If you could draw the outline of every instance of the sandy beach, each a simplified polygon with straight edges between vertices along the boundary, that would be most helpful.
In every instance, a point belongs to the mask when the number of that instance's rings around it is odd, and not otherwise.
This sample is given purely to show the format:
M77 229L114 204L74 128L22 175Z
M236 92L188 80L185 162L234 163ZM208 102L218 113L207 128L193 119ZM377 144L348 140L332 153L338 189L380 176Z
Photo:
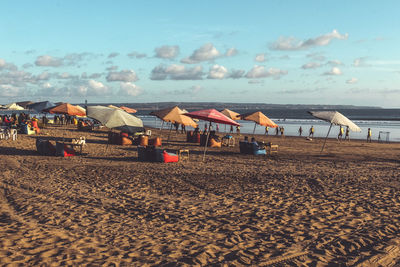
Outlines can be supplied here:
M265 157L239 154L239 147L208 148L206 162L202 162L203 148L186 142L183 134L172 134L171 144L165 147L170 150L185 148L190 150L190 161L164 164L137 161L137 146L107 145L107 130L79 133L74 126L50 126L37 135L19 135L16 141L0 140L0 265L14 264L27 265L66 265L177 266L229 265L234 266L303 265L307 266L342 265L390 266L400 262L400 180L399 176L400 158L400 143L367 143L363 141L340 142L329 139L324 152L320 153L323 139L308 140L294 137L257 136L257 139L279 144L279 154ZM83 155L67 158L41 156L36 151L35 142L37 138L56 140L86 136L87 143ZM152 129L153 135L160 136L159 130ZM167 131L161 135L166 140Z

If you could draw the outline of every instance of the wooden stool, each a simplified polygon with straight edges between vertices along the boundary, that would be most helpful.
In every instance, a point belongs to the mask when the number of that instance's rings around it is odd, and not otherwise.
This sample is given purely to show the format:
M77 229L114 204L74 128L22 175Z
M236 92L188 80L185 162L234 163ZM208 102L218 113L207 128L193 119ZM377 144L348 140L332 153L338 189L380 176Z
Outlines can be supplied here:
M271 156L272 154L273 153L278 153L278 147L280 146L276 145L270 144L266 147L268 147L268 151Z
M177 152L179 159L179 161L189 161L189 150L187 149L181 149L177 151L178 153Z

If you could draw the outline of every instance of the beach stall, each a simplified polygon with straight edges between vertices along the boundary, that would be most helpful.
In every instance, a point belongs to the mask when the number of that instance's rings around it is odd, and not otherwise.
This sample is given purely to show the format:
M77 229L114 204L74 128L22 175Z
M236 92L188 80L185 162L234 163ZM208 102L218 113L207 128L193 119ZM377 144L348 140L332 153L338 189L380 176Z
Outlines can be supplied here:
M361 132L361 129L353 122L342 114L337 111L309 111L309 114L319 119L326 121L330 123L330 126L326 137L322 147L321 152L322 152L324 148L331 129L333 124L334 125L347 126L351 131L360 132Z
M209 130L211 126L211 122L225 124L236 126L240 126L240 124L233 120L229 118L225 115L218 111L214 109L207 109L205 110L201 110L187 113L183 114L189 117L207 121L209 122ZM205 160L205 156L209 137L210 133L210 131L208 131L204 149L203 157L203 161Z
M253 135L254 135L257 124L262 126L274 128L278 127L279 126L275 123L260 111L257 111L257 112L240 115L240 118L244 120L253 121L255 122L253 133Z

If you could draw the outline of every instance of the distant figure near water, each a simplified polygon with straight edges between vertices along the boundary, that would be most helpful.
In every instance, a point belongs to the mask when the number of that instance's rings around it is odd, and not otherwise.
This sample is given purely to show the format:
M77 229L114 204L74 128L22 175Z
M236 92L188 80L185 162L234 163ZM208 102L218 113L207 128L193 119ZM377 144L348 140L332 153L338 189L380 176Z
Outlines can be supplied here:
M348 125L346 128L345 136L345 140L346 140L350 141L349 132L350 131Z
M299 136L303 136L302 135L303 130L301 126L300 126L298 130Z
M314 137L314 126L311 126L311 127L309 131L309 137Z
M367 142L372 142L372 132L370 128L368 128L367 137Z

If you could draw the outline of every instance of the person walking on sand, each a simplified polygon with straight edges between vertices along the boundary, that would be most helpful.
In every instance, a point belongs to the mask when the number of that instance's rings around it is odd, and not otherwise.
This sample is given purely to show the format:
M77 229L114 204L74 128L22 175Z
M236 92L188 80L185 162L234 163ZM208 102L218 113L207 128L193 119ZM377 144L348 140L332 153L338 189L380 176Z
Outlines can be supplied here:
M299 136L303 136L302 135L303 130L301 126L300 126L298 130Z
M239 136L240 134L240 126L237 126L236 128L236 132Z
M234 129L233 131L233 125L231 125L230 128L230 132L228 133L233 134Z
M372 142L371 136L372 138L372 132L370 128L368 128L367 137L367 142Z
M268 133L269 129L267 125L265 128L265 135L269 136L268 135Z
M275 130L275 135L278 136L279 134L279 127L276 127Z
M284 126L280 127L280 131L281 137L284 137L284 127L282 127Z
M340 126L338 137L338 139L337 137L338 141L341 141L342 140L344 131L342 126Z
M315 131L313 126L312 125L309 131L309 137L312 137L313 139L314 135L314 131Z
M348 125L346 128L345 136L345 140L346 140L350 141L349 134L349 130L350 132Z

